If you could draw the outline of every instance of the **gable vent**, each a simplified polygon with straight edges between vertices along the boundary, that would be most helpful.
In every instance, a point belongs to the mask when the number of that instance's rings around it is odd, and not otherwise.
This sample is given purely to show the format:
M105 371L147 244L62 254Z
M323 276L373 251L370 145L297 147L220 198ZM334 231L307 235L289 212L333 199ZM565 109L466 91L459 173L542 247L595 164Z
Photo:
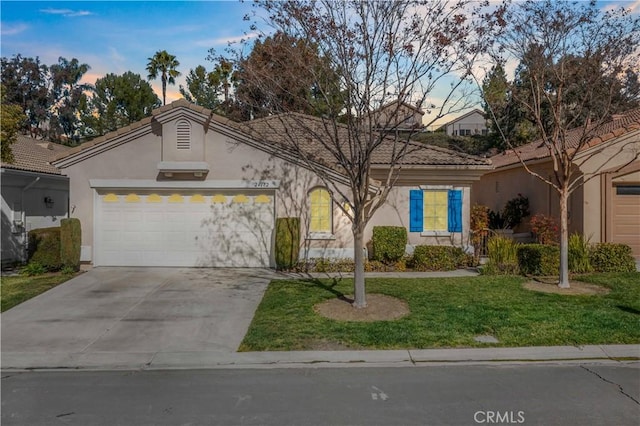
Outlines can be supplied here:
M189 150L191 146L191 128L190 123L186 120L181 120L176 123L176 127L177 149L180 150Z

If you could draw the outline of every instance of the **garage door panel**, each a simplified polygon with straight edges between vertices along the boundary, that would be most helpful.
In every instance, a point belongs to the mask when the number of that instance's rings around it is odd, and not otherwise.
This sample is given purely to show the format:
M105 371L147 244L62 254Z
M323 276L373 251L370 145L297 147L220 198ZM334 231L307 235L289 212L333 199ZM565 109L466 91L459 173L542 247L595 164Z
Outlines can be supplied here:
M199 194L195 198L191 194L159 193L152 203L146 202L147 196L128 196L134 192L129 190L126 194L117 194L117 198L112 195L106 203L102 193L96 214L96 265L116 266L214 266L263 267L270 265L271 242L274 225L274 215L273 196L269 197L269 202L253 203L255 197L245 193L243 198L229 195L222 199L211 194ZM137 202L125 202L128 200L141 200ZM231 200L242 200L237 204Z
M621 243L631 246L634 256L640 257L640 195L637 194L638 189L638 185L629 185L623 188L618 187L613 191L612 202L612 212L613 216L612 225L612 242Z

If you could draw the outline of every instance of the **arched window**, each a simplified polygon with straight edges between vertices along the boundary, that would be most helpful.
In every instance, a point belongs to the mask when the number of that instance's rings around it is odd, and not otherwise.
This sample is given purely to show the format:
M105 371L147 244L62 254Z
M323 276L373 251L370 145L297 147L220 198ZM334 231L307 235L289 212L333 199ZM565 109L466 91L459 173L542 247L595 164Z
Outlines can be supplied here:
M323 233L332 233L332 204L329 192L324 188L315 188L310 193L310 232Z
M181 119L176 124L176 146L178 150L189 150L191 146L191 126L188 120Z

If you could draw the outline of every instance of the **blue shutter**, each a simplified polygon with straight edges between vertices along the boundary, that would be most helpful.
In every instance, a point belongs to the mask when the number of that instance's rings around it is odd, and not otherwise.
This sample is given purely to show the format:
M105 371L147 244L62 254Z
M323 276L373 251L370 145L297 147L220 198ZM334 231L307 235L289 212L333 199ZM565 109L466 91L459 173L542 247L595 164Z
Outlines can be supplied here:
M448 190L448 232L462 232L462 190Z
M422 190L410 190L410 213L410 232L423 232L423 194Z

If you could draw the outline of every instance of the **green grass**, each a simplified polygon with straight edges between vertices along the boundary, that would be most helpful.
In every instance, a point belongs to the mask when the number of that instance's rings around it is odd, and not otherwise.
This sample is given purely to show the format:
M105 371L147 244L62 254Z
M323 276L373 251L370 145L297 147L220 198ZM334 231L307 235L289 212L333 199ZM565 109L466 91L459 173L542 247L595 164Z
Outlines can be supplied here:
M315 313L312 307L317 303L340 294L352 294L352 280L292 280L271 282L240 348L241 351L297 350L313 349L316 342L328 342L356 349L391 349L489 346L473 341L474 335L491 334L501 342L490 346L531 346L599 344L627 344L640 342L640 273L619 273L586 275L581 280L610 288L610 294L585 296L546 294L522 289L523 277L492 276L421 279L367 279L367 292L385 294L406 300L410 307L410 315L398 320L367 323L330 320Z
M74 277L74 274L51 273L32 277L22 276L2 276L0 286L1 312L3 312L56 286Z

